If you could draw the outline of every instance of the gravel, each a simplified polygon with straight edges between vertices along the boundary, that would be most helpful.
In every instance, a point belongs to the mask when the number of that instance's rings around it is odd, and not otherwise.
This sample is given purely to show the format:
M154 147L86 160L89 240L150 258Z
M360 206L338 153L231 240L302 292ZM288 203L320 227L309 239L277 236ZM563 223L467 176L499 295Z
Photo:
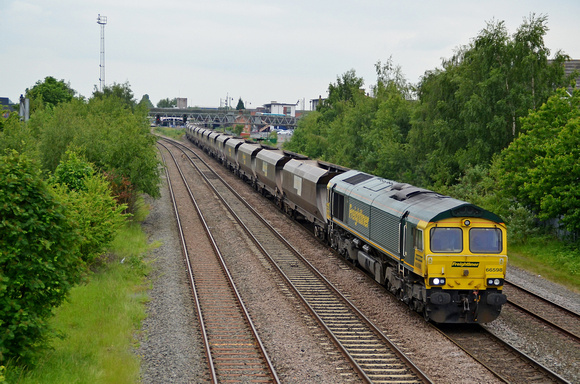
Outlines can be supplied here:
M142 370L141 377L143 383L189 383L192 378L204 377L206 364L204 360L203 348L197 323L194 316L194 308L191 291L188 284L177 233L177 226L167 189L162 187L160 200L147 200L151 207L151 212L143 224L144 229L152 241L162 244L152 251L148 257L152 265L152 273L149 277L152 287L149 293L150 300L147 306L148 317L143 321L137 352L142 359Z

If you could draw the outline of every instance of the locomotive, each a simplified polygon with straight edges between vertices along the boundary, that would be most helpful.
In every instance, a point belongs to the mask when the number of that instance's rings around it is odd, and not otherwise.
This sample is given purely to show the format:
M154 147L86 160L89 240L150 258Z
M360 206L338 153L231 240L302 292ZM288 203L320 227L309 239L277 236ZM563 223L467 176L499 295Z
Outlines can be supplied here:
M346 259L363 269L372 277L428 320L438 323L486 323L498 318L502 305L508 300L502 292L507 266L506 226L500 217L475 205L407 184L385 179L366 173L311 159L294 153L247 142L241 139L209 129L189 125L186 129L186 137L264 195L270 197L286 214L311 222L316 237L326 242Z

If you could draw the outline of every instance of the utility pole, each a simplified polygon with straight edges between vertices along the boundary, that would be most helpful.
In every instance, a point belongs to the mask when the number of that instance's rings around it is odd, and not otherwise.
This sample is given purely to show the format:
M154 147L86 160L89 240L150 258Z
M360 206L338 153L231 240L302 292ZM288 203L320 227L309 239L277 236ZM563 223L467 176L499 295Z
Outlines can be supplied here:
M105 85L105 43L104 30L107 23L107 17L99 14L97 20L97 22L101 27L100 54L100 74L99 78L100 86L100 91L102 92Z

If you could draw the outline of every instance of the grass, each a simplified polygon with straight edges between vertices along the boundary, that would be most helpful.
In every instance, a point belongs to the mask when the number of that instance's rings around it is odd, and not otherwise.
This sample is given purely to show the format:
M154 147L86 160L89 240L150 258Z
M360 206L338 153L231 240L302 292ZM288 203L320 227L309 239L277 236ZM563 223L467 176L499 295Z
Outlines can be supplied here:
M147 237L142 231L138 222L131 222L120 232L111 247L112 255L99 271L91 275L88 283L76 287L72 290L68 301L56 310L51 324L61 336L53 340L52 349L45 351L36 366L25 370L15 366L8 365L5 376L7 382L24 384L33 383L135 383L139 381L140 359L134 352L136 344L135 335L146 315L144 303L148 300L145 276L148 271L148 266L143 260L143 255L153 246L147 244Z
M175 128L161 127L157 126L156 128L155 126L154 132L161 134L161 135L169 137L175 139L180 139L185 133L185 128Z
M509 245L509 262L513 265L529 271L555 282L563 285L571 289L576 292L580 292L580 251L571 244L567 244L561 241L544 236L530 239L523 244Z

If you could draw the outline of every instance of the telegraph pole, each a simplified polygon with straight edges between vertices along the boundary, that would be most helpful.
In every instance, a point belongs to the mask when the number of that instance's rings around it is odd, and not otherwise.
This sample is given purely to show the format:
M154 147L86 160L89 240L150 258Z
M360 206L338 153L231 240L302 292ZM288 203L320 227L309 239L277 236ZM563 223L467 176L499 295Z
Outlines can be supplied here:
M100 86L100 91L102 92L105 85L105 43L104 30L107 23L107 17L99 14L97 20L97 22L101 27L100 54L100 74L99 78Z

